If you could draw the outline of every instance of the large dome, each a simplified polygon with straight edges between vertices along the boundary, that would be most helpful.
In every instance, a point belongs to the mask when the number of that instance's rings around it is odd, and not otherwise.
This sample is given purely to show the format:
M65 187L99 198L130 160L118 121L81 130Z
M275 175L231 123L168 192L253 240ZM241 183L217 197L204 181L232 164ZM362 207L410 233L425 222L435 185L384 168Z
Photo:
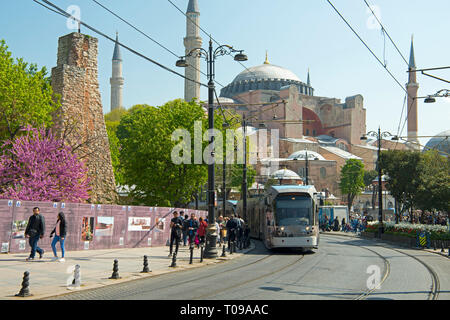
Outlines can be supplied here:
M246 69L236 76L233 82L237 82L245 80L254 80L273 79L277 79L292 80L300 82L302 81L291 71L282 67L270 64L263 64L258 66L257 66Z
M434 137L432 138L428 141L422 151L426 151L431 149L435 149L439 151L443 155L448 156L450 153L450 130L446 130L438 134Z
M233 98L243 93L254 90L266 90L279 91L283 88L293 85L297 87L300 94L303 94L313 96L314 89L310 85L308 72L308 79L307 83L302 82L292 71L276 65L271 64L268 62L266 57L264 64L248 68L237 75L232 82L225 87L221 89L220 97Z

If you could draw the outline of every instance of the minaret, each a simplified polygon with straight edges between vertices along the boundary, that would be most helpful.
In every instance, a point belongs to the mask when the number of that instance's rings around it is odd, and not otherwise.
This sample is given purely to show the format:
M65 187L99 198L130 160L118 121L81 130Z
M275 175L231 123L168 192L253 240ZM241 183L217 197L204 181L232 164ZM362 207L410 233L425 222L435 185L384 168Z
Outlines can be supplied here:
M202 47L202 40L199 34L199 19L200 13L198 7L198 0L189 0L189 2L186 14L188 18L185 20L187 21L186 28L186 36L184 39L185 53L186 55L193 49ZM185 69L185 74L186 78L200 82L200 57L191 57L193 56L185 58L188 65ZM190 102L194 98L200 99L200 85L192 81L185 79L185 101Z
M416 70L416 67L414 53L413 38L411 38L410 58L409 63L409 80L406 87L408 93L407 106L407 125L408 129L407 136L407 141L411 143L410 145L412 149L419 150L419 142L417 138L418 134L418 103L416 98L419 86L416 79L416 72L410 72Z
M120 51L120 47L118 43L118 33L116 33L116 41L112 61L112 77L110 78L111 90L111 111L120 107L123 107L123 89L124 79L122 76L122 57Z

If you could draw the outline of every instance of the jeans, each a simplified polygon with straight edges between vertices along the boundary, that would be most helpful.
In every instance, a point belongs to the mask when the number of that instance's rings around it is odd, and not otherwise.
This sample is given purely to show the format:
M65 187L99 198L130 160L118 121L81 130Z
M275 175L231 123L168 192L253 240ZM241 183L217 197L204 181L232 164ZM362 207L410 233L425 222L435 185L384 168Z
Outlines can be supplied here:
M56 244L59 241L62 253L62 257L63 259L65 255L65 251L64 244L65 239L63 239L59 236L55 236L52 242L51 246L55 257L57 257Z
M185 247L187 243L188 233L187 232L183 232L183 243Z
M38 247L38 242L40 238L40 236L39 234L35 236L29 238L29 242L31 249L30 258L34 258L36 253L36 250L41 256L44 252L44 250Z
M171 232L170 239L170 254L172 254L173 250L173 244L175 241L175 252L178 253L178 252L180 237L176 232Z

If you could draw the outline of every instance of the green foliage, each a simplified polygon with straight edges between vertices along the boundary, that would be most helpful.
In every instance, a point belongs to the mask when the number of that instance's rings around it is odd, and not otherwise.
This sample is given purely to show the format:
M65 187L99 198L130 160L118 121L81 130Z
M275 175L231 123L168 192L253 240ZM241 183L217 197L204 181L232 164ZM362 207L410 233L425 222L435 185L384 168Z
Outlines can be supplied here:
M418 169L418 165L420 161L421 156L420 152L416 152L401 150L390 150L381 152L380 160L382 171L388 176L386 185L386 189L401 203L407 208L412 208L415 204L415 198L420 182L420 173Z
M364 181L364 165L362 161L357 159L350 159L346 161L346 162L341 171L340 181L339 186L343 194L347 194L348 198L348 204L349 212L352 205L354 198L361 193L365 186Z
M364 185L367 186L371 185L373 180L377 177L378 173L376 170L371 170L369 171L364 171Z
M390 191L393 196L407 208L417 208L430 211L439 210L449 212L450 204L450 160L433 150L422 153L409 151L392 150L382 152L381 157L381 166L383 170L388 176L386 188Z
M187 103L182 100L174 100L158 108L149 106L137 108L122 118L116 132L121 146L119 159L120 165L123 169L124 183L132 187L131 196L139 202L147 205L170 206L180 206L190 202L192 196L207 180L207 164L175 164L171 158L172 150L181 141L172 141L172 133L177 129L186 129L191 135L190 156L193 162L194 156L194 121L201 121L203 133L207 127L207 118L202 107L195 103ZM202 142L202 151L207 146L208 142Z
M11 140L23 129L28 125L36 128L42 126L51 127L52 123L52 113L58 109L60 105L59 101L55 102L52 88L50 84L50 80L46 77L47 72L45 67L38 71L36 64L28 64L22 59L18 59L14 60L11 53L3 40L0 43L0 140L10 139Z

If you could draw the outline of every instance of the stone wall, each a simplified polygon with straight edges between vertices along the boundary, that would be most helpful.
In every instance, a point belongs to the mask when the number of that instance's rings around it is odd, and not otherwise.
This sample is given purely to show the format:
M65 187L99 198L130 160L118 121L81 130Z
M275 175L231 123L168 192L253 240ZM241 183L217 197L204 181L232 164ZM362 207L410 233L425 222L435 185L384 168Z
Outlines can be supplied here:
M117 203L117 196L108 138L105 125L98 81L97 57L98 51L98 39L78 33L71 33L60 38L58 44L57 66L52 69L51 81L54 92L61 95L61 108L55 116L55 133L66 141L79 156L86 161L91 188L89 203Z

